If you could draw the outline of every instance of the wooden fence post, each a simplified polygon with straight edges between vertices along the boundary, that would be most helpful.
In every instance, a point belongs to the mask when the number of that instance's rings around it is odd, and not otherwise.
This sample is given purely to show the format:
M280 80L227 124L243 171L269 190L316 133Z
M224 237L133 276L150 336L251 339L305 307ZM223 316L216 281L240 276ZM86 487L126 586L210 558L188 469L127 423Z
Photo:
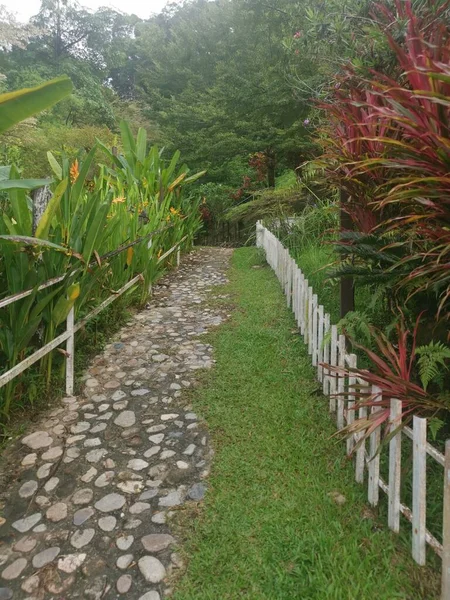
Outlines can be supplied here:
M335 367L338 366L338 331L336 325L331 325L331 336L330 359L330 364ZM337 377L335 372L330 375L330 411L335 413L336 409L336 399L335 395L337 390Z
M369 442L368 485L368 501L373 506L377 506L379 499L379 481L380 459L380 455L378 451L380 442L380 427L377 427L374 432L370 435ZM372 386L372 393L375 401L381 400L381 390L376 386ZM373 407L371 411L373 415L378 411L378 407Z
M347 416L347 426L353 423L355 419L355 412L354 408L355 402L355 397L351 390L356 383L356 377L351 375L350 374L348 381L348 393ZM353 433L352 436L347 439L347 455L349 456L352 454L355 443L355 438ZM357 368L357 358L355 354L351 354L349 360L349 368ZM354 393L354 387L353 390Z
M426 454L427 432L427 423L426 419L415 416L413 418L413 487L412 510L412 527L413 531L412 548L413 559L421 566L426 565Z
M442 542L443 546L442 563L442 577L441 600L450 600L450 440L446 440L445 449L444 480L444 496L443 500L444 504L443 513L443 529Z
M325 323L324 318L324 309L323 305L319 305L318 310L318 333L317 356L317 365L318 369L317 376L319 382L323 383L323 367L319 364L323 362L324 347L323 349L324 335L324 327Z
M74 357L75 345L74 322L74 307L72 307L67 317L66 322L66 331L71 334L66 343L66 350L67 354L66 361L66 393L68 396L72 396L74 392Z
M401 473L401 447L402 435L400 430L390 441L389 446L389 482L388 487L389 491L388 500L389 504L388 509L388 527L398 534L400 526L400 495ZM390 408L390 425L389 429L391 433L402 424L402 401L395 399L391 399Z
M323 346L323 362L329 365L330 361L330 337L331 317L327 312L324 317L324 338L325 342ZM326 396L330 394L330 378L328 369L324 368L323 373L323 392Z
M340 431L344 426L344 411L345 405L344 401L345 383L345 377L343 374L339 374L337 382L338 387L337 391L338 395L337 400L337 426ZM345 369L346 342L345 335L341 334L339 335L338 350L338 364L341 369Z
M317 358L318 336L318 296L315 294L313 294L313 302L312 309L313 307L312 316L312 365L317 367Z

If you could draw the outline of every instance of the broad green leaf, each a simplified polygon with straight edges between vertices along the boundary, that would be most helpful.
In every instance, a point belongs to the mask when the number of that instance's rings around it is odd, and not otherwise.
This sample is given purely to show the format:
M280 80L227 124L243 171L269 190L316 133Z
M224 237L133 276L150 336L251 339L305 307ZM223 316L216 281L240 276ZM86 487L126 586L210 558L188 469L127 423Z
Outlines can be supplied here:
M46 249L52 249L69 255L73 255L80 258L76 253L72 252L70 248L67 248L53 243L46 240L35 238L36 237L17 235L0 235L0 242L13 243L25 246L29 246Z
M2 133L16 124L50 107L71 93L73 88L71 80L65 76L45 83L33 88L28 88L0 95L0 133Z
M143 128L139 128L137 136L136 145L136 155L138 160L142 163L144 162L146 157L147 139L147 131Z
M185 179L184 182L185 184L194 182L205 175L207 171L205 170L204 170Z
M49 179L15 179L1 180L0 178L0 191L17 190L25 190L30 191L51 184L53 180Z
M90 168L96 153L97 147L95 144L86 157L83 161L82 167L80 171L76 181L72 186L71 191L71 196L72 206L74 209L77 204Z
M68 182L65 178L57 187L44 212L37 226L35 233L35 238L46 239L48 236L51 222L59 206L62 196L66 189Z
M62 180L62 168L57 161L52 153L53 152L48 151L47 154L48 161L54 173L58 180Z

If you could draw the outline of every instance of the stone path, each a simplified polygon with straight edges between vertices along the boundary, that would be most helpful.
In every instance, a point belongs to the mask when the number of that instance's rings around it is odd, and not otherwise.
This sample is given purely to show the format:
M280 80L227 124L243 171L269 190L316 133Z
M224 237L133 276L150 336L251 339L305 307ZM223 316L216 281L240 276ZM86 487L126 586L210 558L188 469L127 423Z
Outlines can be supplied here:
M193 386L197 369L209 368L213 363L212 348L200 338L211 326L219 325L226 315L219 308L208 306L209 290L226 281L225 274L231 251L224 249L200 249L184 259L182 267L169 275L156 290L149 308L137 314L93 362L84 379L84 390L82 396L63 399L60 406L48 414L34 431L27 434L8 455L16 460L14 481L7 482L4 472L0 497L3 507L0 531L0 600L17 599L37 600L79 598L95 600L125 597L131 600L159 600L170 595L170 577L182 565L170 527L170 515L185 503L202 501L206 490L205 479L212 454L206 429L187 403L183 390Z

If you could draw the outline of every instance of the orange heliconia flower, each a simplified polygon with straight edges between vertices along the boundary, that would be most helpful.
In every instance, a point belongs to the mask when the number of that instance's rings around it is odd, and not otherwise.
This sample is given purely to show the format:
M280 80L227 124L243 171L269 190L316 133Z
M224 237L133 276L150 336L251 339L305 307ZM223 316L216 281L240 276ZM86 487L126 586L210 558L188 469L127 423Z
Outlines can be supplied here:
M69 171L70 175L70 179L71 185L75 183L79 175L79 166L78 161L76 158L75 160L72 164Z

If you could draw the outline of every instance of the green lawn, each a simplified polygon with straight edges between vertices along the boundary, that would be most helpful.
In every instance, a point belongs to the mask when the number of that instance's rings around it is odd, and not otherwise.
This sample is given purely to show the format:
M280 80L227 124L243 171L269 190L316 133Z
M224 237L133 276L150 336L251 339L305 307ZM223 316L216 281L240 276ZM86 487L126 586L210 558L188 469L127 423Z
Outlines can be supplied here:
M269 268L251 268L263 264L259 252L250 247L235 251L227 292L232 295L235 308L231 319L210 336L216 351L217 366L193 396L194 407L207 419L216 452L204 512L191 522L184 548L189 559L187 572L176 587L175 600L225 600L246 598L252 600L390 600L398 599L431 600L437 597L437 573L414 566L405 541L393 535L366 507L364 489L354 482L352 468L345 456L343 444L329 438L336 430L328 414L327 401L318 391L309 359L299 336L293 333L294 321L286 306L277 281ZM344 495L347 501L340 507L328 495L336 490Z

